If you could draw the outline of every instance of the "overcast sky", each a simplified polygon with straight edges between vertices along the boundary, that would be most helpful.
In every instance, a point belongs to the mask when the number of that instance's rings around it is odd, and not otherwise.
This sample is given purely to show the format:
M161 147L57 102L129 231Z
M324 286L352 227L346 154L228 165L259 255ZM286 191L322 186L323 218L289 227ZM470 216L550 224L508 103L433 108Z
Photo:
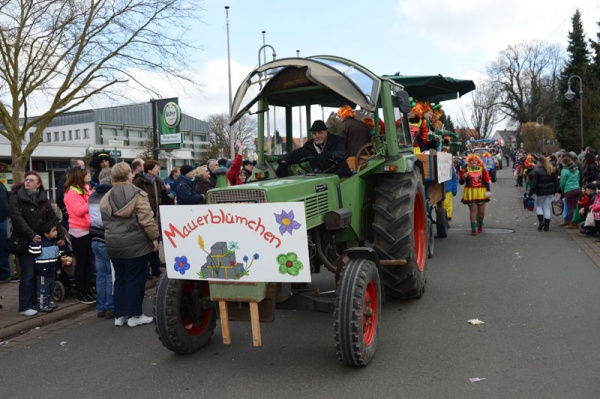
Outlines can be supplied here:
M392 74L419 75L440 74L454 78L479 80L489 62L508 46L535 39L559 44L565 50L572 17L577 7L581 11L586 37L596 39L600 17L600 0L378 0L374 1L282 0L207 0L202 3L201 19L189 33L203 46L203 50L194 55L193 62L199 72L198 80L205 85L202 93L191 91L184 93L165 83L163 97L179 97L183 112L201 119L216 113L228 113L227 35L225 5L229 6L229 22L232 89L234 94L241 81L258 63L258 52L263 43L263 29L267 43L275 48L277 59L296 56L296 49L303 56L326 54L341 56L356 61L378 74ZM466 94L462 99L443 102L444 109L456 122L460 107L465 108L471 95ZM267 49L267 61L272 60L272 51ZM148 101L141 96L139 101Z

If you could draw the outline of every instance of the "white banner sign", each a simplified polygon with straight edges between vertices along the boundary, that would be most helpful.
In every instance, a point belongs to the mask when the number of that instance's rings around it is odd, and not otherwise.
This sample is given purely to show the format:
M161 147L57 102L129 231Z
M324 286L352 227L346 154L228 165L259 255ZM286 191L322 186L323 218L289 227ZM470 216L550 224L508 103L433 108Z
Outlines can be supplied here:
M254 282L311 282L304 204L300 202L288 203L240 204L182 205L160 206L161 228L168 277L174 279L203 280L224 280Z
M450 180L452 177L452 169L453 163L452 158L452 154L448 153L437 152L437 179L439 183L441 183Z
M162 134L158 137L160 137L160 143L161 145L174 144L179 144L182 142L181 137L181 133L170 133L168 134Z

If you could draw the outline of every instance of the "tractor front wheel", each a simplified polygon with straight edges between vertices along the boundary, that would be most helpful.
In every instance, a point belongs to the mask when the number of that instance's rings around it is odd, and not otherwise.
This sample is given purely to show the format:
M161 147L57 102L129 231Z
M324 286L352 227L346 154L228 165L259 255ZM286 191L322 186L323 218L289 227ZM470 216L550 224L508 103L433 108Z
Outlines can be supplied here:
M335 321L334 325L336 352L340 360L347 365L357 367L366 367L375 355L379 326L379 317L381 309L381 286L379 273L375 264L371 261L364 259L353 259L348 262L342 273L339 285L336 294L336 303L334 315Z
M171 351L182 354L188 354L198 351L210 341L216 326L216 309L210 298L209 286L207 281L169 279L164 272L157 287L154 303L154 315L156 323L156 330L163 345Z

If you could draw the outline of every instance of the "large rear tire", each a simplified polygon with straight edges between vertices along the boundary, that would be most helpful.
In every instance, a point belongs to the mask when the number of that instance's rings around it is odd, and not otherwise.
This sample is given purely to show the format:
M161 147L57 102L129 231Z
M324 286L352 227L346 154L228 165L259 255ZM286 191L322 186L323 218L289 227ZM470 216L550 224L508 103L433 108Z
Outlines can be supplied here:
M379 316L381 309L381 286L379 273L375 264L371 261L364 259L353 259L348 262L342 273L339 285L336 294L336 303L334 315L335 321L334 325L336 352L340 360L347 365L355 367L363 367L368 365L375 355L379 328Z
M427 221L424 188L420 170L416 166L413 172L385 175L381 175L375 189L376 197L374 207L374 221L373 225L374 239L374 247L381 259L399 260L403 259L407 260L407 265L395 265L381 267L386 294L396 298L419 298L425 289L426 275L427 243Z
M156 330L163 345L171 351L182 354L188 354L198 351L208 343L213 335L216 324L216 308L210 299L209 284L205 281L169 279L164 272L157 287L154 303L154 315L156 322Z

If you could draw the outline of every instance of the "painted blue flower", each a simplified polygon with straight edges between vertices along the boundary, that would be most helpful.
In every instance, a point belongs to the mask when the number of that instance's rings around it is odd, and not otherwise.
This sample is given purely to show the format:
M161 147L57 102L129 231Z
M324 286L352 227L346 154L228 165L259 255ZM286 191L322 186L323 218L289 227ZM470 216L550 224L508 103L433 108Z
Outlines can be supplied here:
M248 256L244 256L243 259L244 262L247 263L249 259L249 257Z
M280 224L279 229L281 235L287 232L292 235L293 230L299 229L302 225L300 223L294 220L294 213L295 212L291 211L287 214L283 209L281 214L274 214L276 222Z
M182 256L180 257L175 257L175 260L174 269L182 275L184 275L187 270L190 269L190 265L188 261L186 256Z
M228 245L228 250L232 252L239 250L238 243L234 241L230 241Z
M255 260L258 260L259 259L259 255L260 254L256 253L253 255L253 259Z

